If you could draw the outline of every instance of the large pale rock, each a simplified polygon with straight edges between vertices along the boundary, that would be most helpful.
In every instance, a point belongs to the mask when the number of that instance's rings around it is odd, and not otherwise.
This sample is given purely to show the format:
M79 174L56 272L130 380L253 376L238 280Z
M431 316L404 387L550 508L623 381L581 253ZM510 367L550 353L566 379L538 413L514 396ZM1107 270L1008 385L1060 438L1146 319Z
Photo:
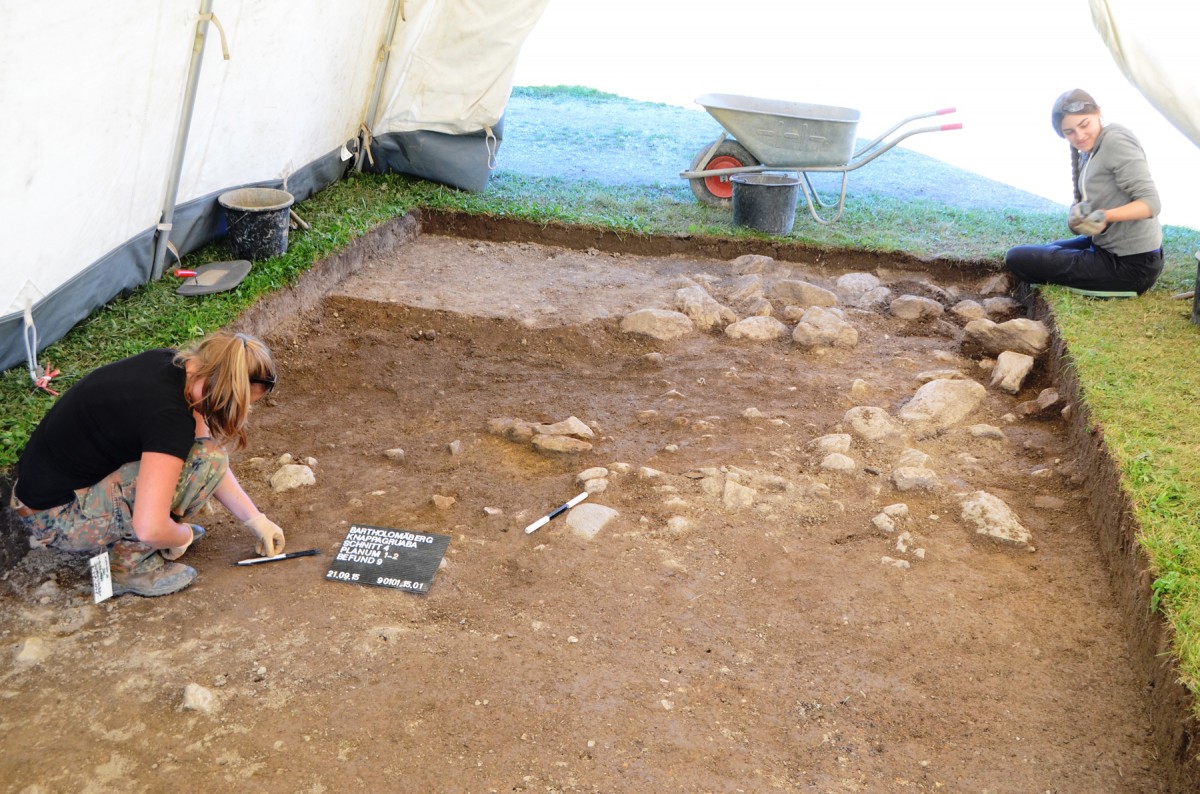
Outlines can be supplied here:
M832 452L825 456L822 460L819 465L822 470L845 472L857 470L858 467L854 460L842 453Z
M770 256L754 254L747 254L738 257L730 263L731 271L739 275L752 274L759 274L773 271L775 267L775 260Z
M1041 391L1035 400L1023 402L1017 405L1016 411L1019 416L1026 418L1047 418L1057 414L1061 411L1063 401L1057 390L1050 388Z
M596 433L585 423L573 415L567 419L550 425L538 424L534 425L533 429L536 434L547 435L566 435L584 438L593 438Z
M845 303L852 304L869 292L882 286L880 280L872 274L858 272L860 273L848 273L841 276L835 281L835 290Z
M692 333L696 327L687 315L680 312L657 309L641 309L627 315L621 320L620 328L622 332L641 334L661 340L671 340Z
M563 435L546 435L541 434L533 436L532 445L534 449L544 452L570 454L577 454L592 450L592 444L579 438Z
M732 510L746 509L752 506L757 495L754 489L727 478L724 484L722 495L722 502L725 507Z
M892 480L897 489L903 492L919 490L930 491L938 489L940 485L940 481L936 473L930 469L918 467L900 467L892 471Z
M932 460L931 456L919 450L912 448L908 448L903 450L894 463L894 468L926 468Z
M39 664L51 655L51 649L44 639L35 636L26 638L19 645L14 660L15 664L19 667L26 667Z
M573 508L567 513L566 526L574 534L588 540L592 539L620 514L614 509L603 505L592 503L582 503Z
M913 295L902 295L891 301L889 308L891 315L902 320L915 321L940 316L945 312L942 304L930 298Z
M796 344L806 348L828 347L849 348L856 347L858 340L858 333L856 328L846 321L844 313L839 309L814 306L807 309L793 332L793 340Z
M988 315L993 317L1008 318L1025 309L1024 304L1010 297L1003 296L983 299L982 305Z
M294 489L315 484L316 480L315 475L311 468L306 465L298 464L286 464L270 477L270 485L273 491L280 493Z
M1045 323L1024 318L1018 318L998 324L988 319L973 320L965 326L964 349L977 350L989 355L996 356L1005 351L1013 351L1027 354L1036 358L1047 350L1050 342L1050 333Z
M822 457L832 453L846 454L851 449L852 438L849 434L841 433L823 435L808 443L815 455Z
M906 431L883 409L871 406L858 406L848 410L844 415L843 420L853 435L873 443L906 443Z
M833 292L803 280L785 279L776 283L771 292L771 297L787 305L793 305L805 307L811 306L832 307L838 303L837 295Z
M715 300L702 286L694 285L675 291L675 308L690 318L697 328L708 331L715 327L723 327L737 320L734 311Z
M974 411L986 396L986 389L980 384L971 380L936 379L920 387L913 397L898 411L898 419L917 428L924 433L936 432L959 423Z
M1006 543L1028 546L1032 539L1031 533L1022 525L1014 511L1001 499L985 491L977 491L966 495L962 499L962 519L966 525L978 534Z
M734 279L727 284L725 290L726 299L735 303L741 303L764 298L765 296L762 277L752 273Z
M509 440L524 443L530 441L535 432L533 423L514 418L493 418L488 420L487 429L489 433L503 437Z
M1035 362L1034 358L1026 354L1013 351L1003 351L997 358L996 363L992 371L990 385L1011 394L1016 394L1021 390L1024 380L1032 370Z
M729 338L762 341L778 339L787 335L788 331L787 326L777 319L769 316L755 316L746 318L726 326L724 332Z
M950 312L954 315L964 320L968 321L980 319L987 317L987 311L978 301L967 299L958 302L951 307Z
M207 714L214 714L218 708L216 697L212 691L197 683L188 683L184 690L181 708L186 711L195 711Z

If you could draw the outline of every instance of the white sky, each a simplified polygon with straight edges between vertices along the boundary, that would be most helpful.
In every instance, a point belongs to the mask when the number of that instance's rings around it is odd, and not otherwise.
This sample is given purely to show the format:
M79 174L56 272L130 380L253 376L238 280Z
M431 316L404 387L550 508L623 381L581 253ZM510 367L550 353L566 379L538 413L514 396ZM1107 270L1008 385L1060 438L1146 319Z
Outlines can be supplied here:
M583 85L633 98L696 108L694 98L704 93L721 92L848 107L860 110L859 137L872 137L906 116L951 106L959 111L939 121L962 121L964 130L909 137L902 146L1065 204L1071 200L1068 146L1052 132L1048 111L1057 94L1078 86L1090 92L1101 105L1106 120L1129 126L1142 142L1163 201L1162 221L1200 229L1200 149L1168 122L1120 72L1093 25L1088 0L1005 0L998 2L939 0L737 0L608 0L604 3L553 0L522 50L515 77L516 85ZM1200 82L1200 1L1176 0L1177 22L1154 33L1161 47L1190 61L1189 78Z

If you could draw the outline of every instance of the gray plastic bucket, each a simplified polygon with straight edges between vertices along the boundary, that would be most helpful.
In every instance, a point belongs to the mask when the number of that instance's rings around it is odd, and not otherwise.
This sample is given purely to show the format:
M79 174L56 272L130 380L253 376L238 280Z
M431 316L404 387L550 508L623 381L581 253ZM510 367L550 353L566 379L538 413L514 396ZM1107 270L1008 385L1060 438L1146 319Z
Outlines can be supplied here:
M749 227L769 234L786 235L792 231L801 181L796 177L781 173L760 173L756 174L736 174L731 177L733 220L735 225Z
M242 188L221 194L217 200L225 211L232 249L237 258L258 261L282 255L288 247L289 212L295 198L286 191L268 188Z

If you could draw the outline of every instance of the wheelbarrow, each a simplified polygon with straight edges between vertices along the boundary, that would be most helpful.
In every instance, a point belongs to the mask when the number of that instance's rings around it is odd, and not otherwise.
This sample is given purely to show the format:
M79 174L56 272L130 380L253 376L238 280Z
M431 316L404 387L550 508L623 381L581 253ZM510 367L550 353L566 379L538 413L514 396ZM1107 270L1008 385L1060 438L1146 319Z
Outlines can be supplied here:
M954 107L911 116L901 121L873 140L856 150L856 130L860 114L854 109L726 94L705 94L696 100L725 130L718 139L698 153L689 170L679 175L689 180L693 192L700 202L730 207L733 187L729 176L743 173L794 172L798 175L810 213L819 224L831 224L843 215L848 173L866 165L908 137L927 132L961 129L961 122L910 129L894 137L889 137L913 121L956 112ZM842 173L841 190L836 203L822 199L812 185L809 173ZM823 217L818 209L837 208L831 217Z

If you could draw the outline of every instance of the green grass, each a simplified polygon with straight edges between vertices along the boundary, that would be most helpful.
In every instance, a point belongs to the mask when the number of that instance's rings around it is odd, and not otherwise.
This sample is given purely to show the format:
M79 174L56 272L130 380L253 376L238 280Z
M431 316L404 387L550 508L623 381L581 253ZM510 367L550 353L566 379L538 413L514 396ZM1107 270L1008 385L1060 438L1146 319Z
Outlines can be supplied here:
M1200 329L1189 323L1190 301L1170 300L1171 292L1193 287L1200 231L1168 226L1165 244L1167 266L1158 288L1134 301L1093 301L1054 288L1046 290L1090 408L1120 466L1143 533L1141 539L1153 567L1155 605L1171 622L1182 678L1194 693L1200 690L1200 372L1194 361ZM400 176L354 176L318 194L297 208L313 228L293 235L287 255L256 266L237 291L197 299L176 297L174 278L149 284L104 307L39 356L63 370L63 387L98 365L154 346L177 346L226 324L258 298L291 283L315 263L376 226L417 206L543 223L582 224L629 235L651 234L761 238L767 236L732 226L729 210L697 204L686 184L617 186L524 176L500 170L484 193L470 194ZM1013 244L1063 236L1061 216L959 209L934 202L851 192L843 219L828 227L809 221L802 207L789 241L828 250L845 248L975 263L999 269L1004 251ZM0 374L0 468L10 468L52 399L34 390L24 368ZM605 101L629 101L589 89L517 89L527 96ZM185 258L190 267L229 257L224 244L216 244Z

